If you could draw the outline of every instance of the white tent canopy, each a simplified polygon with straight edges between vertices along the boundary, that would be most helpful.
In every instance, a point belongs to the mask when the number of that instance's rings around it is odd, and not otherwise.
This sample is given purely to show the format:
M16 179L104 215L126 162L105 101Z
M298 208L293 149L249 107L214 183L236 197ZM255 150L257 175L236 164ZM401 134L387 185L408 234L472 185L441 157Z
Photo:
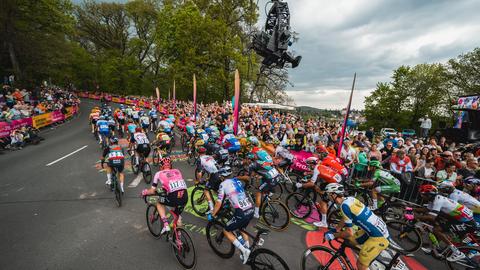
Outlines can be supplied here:
M289 106L276 104L268 103L242 103L242 105L249 106L257 106L263 109L267 109L286 110L291 111L295 110L295 107L293 106Z

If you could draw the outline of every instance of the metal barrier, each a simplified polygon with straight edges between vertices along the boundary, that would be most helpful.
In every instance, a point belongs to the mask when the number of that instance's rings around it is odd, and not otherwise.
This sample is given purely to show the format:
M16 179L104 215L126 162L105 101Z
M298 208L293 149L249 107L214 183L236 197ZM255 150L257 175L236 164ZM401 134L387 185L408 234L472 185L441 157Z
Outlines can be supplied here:
M392 197L410 204L421 205L422 203L421 198L419 192L419 187L424 184L428 183L437 185L436 181L430 179L415 177L413 172L402 173L402 174L395 173L389 170L383 169L382 170L390 173L399 180L401 184L401 188L400 193L396 194L394 193ZM353 185L353 181L357 179L372 179L372 172L368 172L368 164L359 164L365 166L365 169L361 170L355 169L355 163L349 169L349 173L348 177L345 182L348 184Z

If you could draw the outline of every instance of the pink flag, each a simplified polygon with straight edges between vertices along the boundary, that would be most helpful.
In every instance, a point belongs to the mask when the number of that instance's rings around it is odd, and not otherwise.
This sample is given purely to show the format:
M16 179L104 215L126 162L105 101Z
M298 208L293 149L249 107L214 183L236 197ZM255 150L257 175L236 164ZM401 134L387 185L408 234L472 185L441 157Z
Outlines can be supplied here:
M174 110L176 110L176 93L175 95L176 90L175 87L176 89L175 85L175 81L174 79L173 88L173 98L174 106Z
M158 87L156 87L156 90L157 100L160 100L160 92Z
M238 129L238 125L240 106L240 78L238 68L235 72L235 82L234 87L235 85L234 106L234 125L233 123L234 134L237 135Z

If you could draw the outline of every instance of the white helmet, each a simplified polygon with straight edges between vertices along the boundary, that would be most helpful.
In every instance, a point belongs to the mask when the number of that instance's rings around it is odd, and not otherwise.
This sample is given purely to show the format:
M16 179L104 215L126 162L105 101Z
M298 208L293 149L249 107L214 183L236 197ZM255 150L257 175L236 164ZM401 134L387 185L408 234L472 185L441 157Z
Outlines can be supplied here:
M343 185L336 183L329 183L325 188L325 192L328 193L333 193L341 195L343 195L345 191Z

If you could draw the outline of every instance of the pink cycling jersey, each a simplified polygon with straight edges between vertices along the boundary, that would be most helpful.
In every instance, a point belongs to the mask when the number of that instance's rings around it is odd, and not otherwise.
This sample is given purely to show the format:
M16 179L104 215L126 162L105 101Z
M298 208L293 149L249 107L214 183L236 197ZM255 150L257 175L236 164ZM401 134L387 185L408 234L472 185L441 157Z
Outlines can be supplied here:
M181 173L178 169L173 169L169 170L163 170L156 173L154 178L153 181L152 186L157 187L160 182L162 188L168 193L172 193L180 190L184 190L187 189L186 183L185 182Z

